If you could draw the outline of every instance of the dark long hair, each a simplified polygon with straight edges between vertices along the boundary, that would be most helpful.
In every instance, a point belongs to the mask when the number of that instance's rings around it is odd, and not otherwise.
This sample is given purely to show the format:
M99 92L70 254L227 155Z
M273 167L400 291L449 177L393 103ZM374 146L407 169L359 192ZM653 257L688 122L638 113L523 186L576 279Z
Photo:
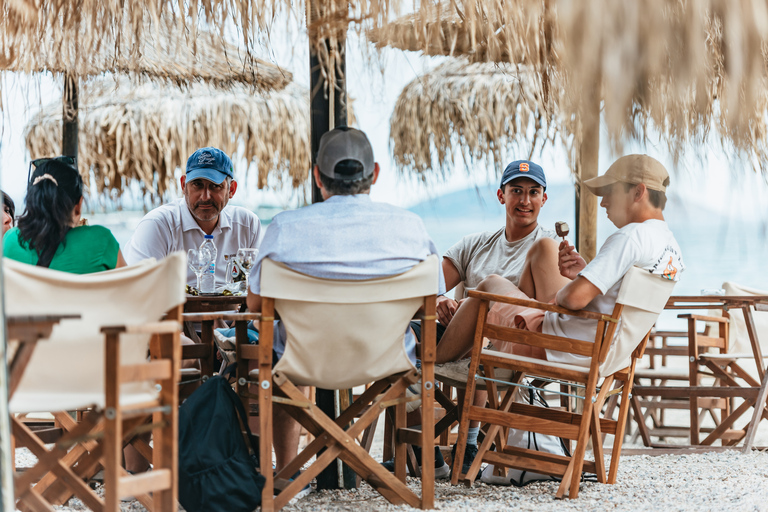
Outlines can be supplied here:
M10 215L12 219L15 217L15 205L12 199L7 193L0 191L2 194L3 200L3 204L4 210L7 206Z
M73 210L83 195L83 180L75 166L53 159L42 162L33 172L28 185L25 210L18 221L20 240L26 242L30 248L38 253L38 265L48 267L71 226Z

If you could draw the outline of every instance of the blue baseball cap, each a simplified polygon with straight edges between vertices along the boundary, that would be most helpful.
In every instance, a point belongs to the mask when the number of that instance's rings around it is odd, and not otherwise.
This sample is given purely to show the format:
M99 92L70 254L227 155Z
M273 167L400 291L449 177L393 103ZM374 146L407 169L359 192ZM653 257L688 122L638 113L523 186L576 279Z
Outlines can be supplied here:
M542 167L537 164L527 160L518 160L512 162L506 167L502 176L500 187L501 189L506 184L517 178L522 177L531 179L546 189L546 178Z
M219 184L223 182L227 177L234 178L233 167L231 159L222 151L213 147L200 148L192 154L187 161L186 170L186 178L187 182L200 178Z

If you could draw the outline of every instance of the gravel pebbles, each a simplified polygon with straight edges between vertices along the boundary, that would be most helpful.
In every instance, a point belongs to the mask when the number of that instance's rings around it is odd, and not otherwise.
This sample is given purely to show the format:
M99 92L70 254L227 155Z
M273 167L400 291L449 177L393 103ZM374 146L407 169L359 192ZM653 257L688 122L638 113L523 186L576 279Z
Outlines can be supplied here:
M476 482L472 487L452 486L446 481L436 482L436 509L446 511L480 511L489 512L510 510L546 512L551 511L677 511L768 511L768 452L755 452L746 455L736 452L714 452L705 454L652 456L643 455L622 457L617 484L611 485L583 481L578 500L557 500L554 496L558 485L555 481L534 483L522 488L491 486ZM406 506L397 507L390 504L364 483L360 489L340 491L317 491L285 508L286 511L330 511L343 512L416 510ZM55 507L57 511L76 511L87 510L79 500L73 499L64 507ZM128 512L144 510L136 501L123 503L122 510ZM17 463L29 463L31 456L23 450L18 450ZM408 485L419 493L420 480L408 478Z

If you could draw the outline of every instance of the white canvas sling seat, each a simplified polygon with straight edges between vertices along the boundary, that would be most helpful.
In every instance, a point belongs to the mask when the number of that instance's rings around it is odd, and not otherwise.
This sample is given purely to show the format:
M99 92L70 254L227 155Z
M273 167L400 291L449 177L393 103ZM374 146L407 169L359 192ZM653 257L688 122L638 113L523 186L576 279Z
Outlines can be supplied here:
M304 275L268 259L263 260L261 275L262 316L258 349L259 369L249 375L259 383L259 402L261 467L271 467L272 440L271 413L272 401L289 407L291 414L315 437L314 441L275 477L279 482L286 480L316 455L316 461L272 501L274 481L269 471L265 475L267 480L263 493L262 510L279 510L334 459L340 458L392 503L432 509L434 497L433 465L434 439L431 416L422 434L425 471L421 499L405 485L405 443L396 449L397 469L393 476L360 446L357 438L389 406L395 406L399 426L405 427L405 388L422 378L422 399L431 409L434 396L434 328L428 329L422 344L422 365L420 373L405 352L404 336L410 320L422 307L425 323L435 321L435 301L439 286L439 260L434 254L404 273L383 278L353 281L324 279ZM297 385L315 386L325 389L347 389L372 383L370 387L334 421L326 416L298 390ZM272 328L275 311L279 316L286 333L285 353L272 370ZM255 355L254 347L238 345L238 359ZM318 456L320 448L327 449Z
M185 299L186 255L176 252L161 261L150 260L137 265L94 274L76 275L3 259L7 313L45 312L51 314L78 314L81 318L64 320L55 326L49 338L38 343L9 405L11 413L50 412L92 408L81 423L70 422L62 439L48 450L24 424L12 418L13 432L18 445L29 447L39 459L39 464L16 477L16 497L25 501L25 506L35 510L49 510L47 502L57 504L74 494L93 510L119 510L119 495L132 494L152 510L175 510L176 488L177 386L180 356L179 340L181 312ZM139 451L153 462L155 471L131 478L120 466L123 444L130 441L135 442ZM101 467L105 467L105 494L103 499L94 493L84 481ZM133 430L153 417L154 450L145 442L134 439ZM153 344L153 362L147 361L151 339Z
M730 339L729 345L730 351L736 354L745 354L745 358L754 357L752 348L743 313L740 309L733 309L728 310L728 315L730 319L729 333ZM752 315L754 321L756 334L762 352L768 352L768 312L760 311L754 311ZM724 282L722 287L725 291L725 296L768 296L768 290L759 289L742 285L734 282ZM723 313L717 312L718 315Z
M631 391L633 374L637 359L642 355L649 332L672 292L675 283L633 266L624 276L613 312L610 316L588 311L572 311L555 305L474 291L469 294L481 300L468 380L466 396L462 411L452 483L458 484L470 420L491 424L465 479L471 484L476 477L483 462L491 463L498 467L512 468L557 476L563 478L556 496L577 498L582 469L596 474L600 482L615 483L623 435L629 408L628 395ZM487 314L491 300L596 320L596 330L594 342L566 338L487 323ZM560 411L517 402L514 398L518 388L528 386L522 382L523 377L564 383L582 388L582 393L570 393L572 398L583 398L582 412ZM572 456L562 456L506 445L506 430L510 427L577 441ZM483 337L524 344L567 353L590 357L588 366L543 360L483 348ZM485 380L488 391L488 408L474 406L472 402L476 378ZM618 420L600 417L606 399L613 394L621 396ZM614 434L610 472L607 477L603 463L602 434ZM513 380L503 382L510 387L499 397L497 374L502 370L516 371ZM595 459L585 463L584 459L588 440L591 435ZM616 381L622 383L621 387L613 388ZM478 372L481 364L485 374ZM548 388L549 393L559 393Z

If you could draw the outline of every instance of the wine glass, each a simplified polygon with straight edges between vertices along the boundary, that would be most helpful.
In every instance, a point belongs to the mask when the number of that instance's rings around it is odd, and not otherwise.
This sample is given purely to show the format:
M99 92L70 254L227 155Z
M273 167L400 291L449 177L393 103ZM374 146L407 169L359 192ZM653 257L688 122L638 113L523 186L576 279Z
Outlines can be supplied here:
M246 277L246 292L249 288L249 279L250 273L257 260L258 253L258 249L252 248L239 248L237 254L237 259L240 267Z
M201 281L202 275L208 267L212 258L209 250L205 248L201 249L189 249L187 252L187 256L189 268L194 272L197 278L197 290L200 291L201 287Z

